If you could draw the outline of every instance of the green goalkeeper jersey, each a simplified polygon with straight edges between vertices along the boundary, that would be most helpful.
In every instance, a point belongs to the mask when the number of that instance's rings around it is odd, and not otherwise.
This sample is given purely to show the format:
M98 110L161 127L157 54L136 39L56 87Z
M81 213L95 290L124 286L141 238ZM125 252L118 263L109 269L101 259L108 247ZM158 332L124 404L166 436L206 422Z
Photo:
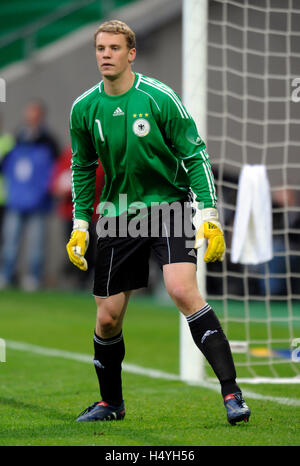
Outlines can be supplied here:
M112 203L115 209L115 215L119 215L130 205L140 203L150 207L151 203L171 202L186 199L190 188L196 194L196 199L204 207L216 207L216 194L211 167L204 143L198 134L194 121L188 113L177 94L168 86L152 78L136 73L133 86L124 94L112 96L105 93L102 81L78 97L73 104L70 117L70 130L72 150L72 178L74 218L90 221L93 210L97 166L99 159L105 172L105 184L101 197L101 203ZM126 194L126 206L120 203L120 194Z

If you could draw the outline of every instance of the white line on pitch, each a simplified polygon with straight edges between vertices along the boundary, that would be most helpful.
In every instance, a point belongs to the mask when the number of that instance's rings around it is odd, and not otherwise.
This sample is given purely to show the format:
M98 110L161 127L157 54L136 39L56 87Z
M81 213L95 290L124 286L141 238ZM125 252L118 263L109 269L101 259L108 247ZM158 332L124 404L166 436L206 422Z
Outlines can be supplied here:
M10 340L5 340L6 344L6 347L11 349L28 352L50 357L58 357L72 360L80 362L92 364L93 359L90 355L62 350L33 345L28 343L18 342ZM145 376L152 378L157 378L161 379L179 381L183 382L178 375L154 369L146 368L125 362L122 366L124 371L127 372ZM300 406L300 400L291 398L277 397L263 395L250 391L243 390L244 397L260 400L269 401L284 405L296 406ZM191 385L204 387L215 391L220 392L219 384L207 381L195 382L184 381L184 383Z

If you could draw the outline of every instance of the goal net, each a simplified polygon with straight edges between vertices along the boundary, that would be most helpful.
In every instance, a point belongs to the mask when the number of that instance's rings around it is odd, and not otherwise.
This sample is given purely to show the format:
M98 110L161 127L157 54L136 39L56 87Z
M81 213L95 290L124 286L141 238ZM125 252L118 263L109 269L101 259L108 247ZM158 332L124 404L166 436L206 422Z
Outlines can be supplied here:
M186 42L183 57L183 67L195 76L191 77L184 72L185 103L193 105L191 112L199 124L199 133L204 135L211 158L218 194L218 210L223 225L227 248L224 263L207 264L204 275L200 258L198 276L202 288L204 280L207 299L219 316L232 347L239 380L253 382L300 382L300 151L300 2L296 0L186 0L183 24L183 36ZM273 255L272 259L255 264L232 261L232 251L240 175L246 165L259 165L265 167L268 181L271 201L271 240ZM200 95L195 95L195 86L203 81L203 72L206 77ZM198 64L193 68L197 56L190 46L202 43L202 48L198 49ZM197 105L205 108L206 116L198 115ZM207 378L212 374L209 367L202 371ZM264 215L264 205L260 205L258 214ZM188 11L194 11L193 16L188 16ZM204 46L202 41L206 41L206 53Z

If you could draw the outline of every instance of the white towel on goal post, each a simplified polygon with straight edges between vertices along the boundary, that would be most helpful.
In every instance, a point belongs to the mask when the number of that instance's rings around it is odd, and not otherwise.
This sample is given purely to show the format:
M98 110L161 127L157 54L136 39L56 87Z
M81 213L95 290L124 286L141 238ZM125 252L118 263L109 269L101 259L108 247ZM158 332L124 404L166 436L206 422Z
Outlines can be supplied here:
M234 263L251 264L257 264L269 261L273 258L272 235L272 205L270 192L270 188L265 165L252 165L246 164L242 169L239 178L236 209L233 228L233 232L231 252L231 260Z

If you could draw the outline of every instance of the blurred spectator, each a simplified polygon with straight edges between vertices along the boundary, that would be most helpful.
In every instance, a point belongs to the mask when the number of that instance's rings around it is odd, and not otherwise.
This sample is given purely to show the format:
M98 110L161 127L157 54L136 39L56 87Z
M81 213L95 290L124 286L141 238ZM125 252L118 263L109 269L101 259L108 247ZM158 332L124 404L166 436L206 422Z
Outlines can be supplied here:
M219 216L222 212L222 221L224 228L224 234L227 247L227 258L226 265L222 262L212 262L206 264L206 289L208 295L221 295L225 293L240 296L244 294L243 280L242 276L244 268L243 264L235 264L230 261L230 246L232 242L232 231L234 220L237 197L238 174L232 173L228 171L216 164L213 168L213 172L219 200Z
M287 274L287 278L283 279L274 277L270 278L270 294L288 295L289 291L296 293L299 291L293 286L294 279L291 275L291 290L287 284L289 272L292 274L300 272L299 256L295 255L295 251L299 251L300 239L300 219L299 210L294 209L299 205L297 197L297 192L291 189L286 189L282 188L273 192L273 206L275 211L273 218L274 241L273 244L275 256L269 264L269 270L270 274ZM277 257L276 253L282 253Z
M33 100L25 107L23 124L17 133L16 144L3 162L3 173L7 195L7 203L3 220L2 261L0 272L0 288L4 288L12 283L15 277L18 254L26 232L27 242L26 248L27 270L21 280L21 286L28 291L33 291L39 288L43 278L44 250L47 244L46 239L46 219L51 207L50 182L54 161L57 155L57 144L47 129L45 121L46 115L45 108L39 100Z
M4 182L2 171L2 168L5 157L12 149L15 143L15 139L13 135L7 132L2 131L2 120L0 115L0 230L1 228L2 222L5 206L5 201L6 197L5 193ZM0 240L1 238L1 230L0 232Z
M70 237L73 226L73 211L72 196L71 173L71 167L72 155L71 148L69 145L60 155L55 165L51 185L51 190L55 200L56 207L56 211L64 224L64 249ZM69 261L66 252L63 272L64 278L63 282L64 286L68 286L71 278L71 287L82 288L87 288L93 271L94 261L96 254L96 244L97 240L96 229L96 224L98 217L96 212L100 199L101 194L104 184L104 171L99 161L99 166L96 173L96 188L95 193L94 214L89 229L90 237L90 241L86 256L89 266L88 271L84 272L80 270Z
M268 288L266 285L266 278L258 280L260 294L265 295L269 292L272 295L286 295L290 292L299 294L299 279L295 278L295 274L300 274L300 267L299 256L294 253L299 250L300 240L300 217L299 212L295 209L298 205L297 194L294 190L282 188L274 191L272 195L273 211L273 246L274 258L265 265L258 266L253 270L257 273L263 274L266 272L271 275L268 280ZM290 286L287 282L291 279Z

